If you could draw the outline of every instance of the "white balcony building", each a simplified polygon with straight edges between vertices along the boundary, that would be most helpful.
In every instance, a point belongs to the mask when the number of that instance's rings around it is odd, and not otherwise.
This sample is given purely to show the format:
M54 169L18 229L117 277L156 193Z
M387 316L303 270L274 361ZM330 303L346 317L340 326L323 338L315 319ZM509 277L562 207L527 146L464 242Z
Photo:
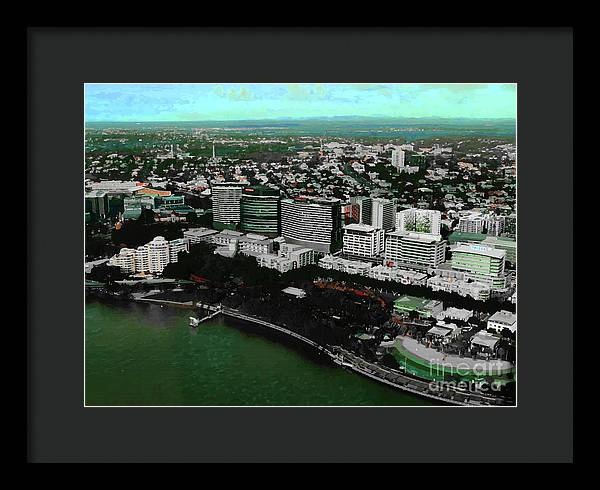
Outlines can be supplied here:
M343 244L343 252L345 255L359 257L375 257L381 254L384 249L384 230L376 228L372 226L363 224L351 224L344 227Z

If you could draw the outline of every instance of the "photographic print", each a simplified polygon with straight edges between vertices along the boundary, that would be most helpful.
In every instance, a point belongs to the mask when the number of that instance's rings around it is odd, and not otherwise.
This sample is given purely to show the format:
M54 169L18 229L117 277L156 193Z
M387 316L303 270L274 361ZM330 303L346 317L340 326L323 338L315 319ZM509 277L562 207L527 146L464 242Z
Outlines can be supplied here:
M513 83L165 83L85 83L83 198L85 202L85 406L278 406L364 406L513 407L517 405L517 85Z

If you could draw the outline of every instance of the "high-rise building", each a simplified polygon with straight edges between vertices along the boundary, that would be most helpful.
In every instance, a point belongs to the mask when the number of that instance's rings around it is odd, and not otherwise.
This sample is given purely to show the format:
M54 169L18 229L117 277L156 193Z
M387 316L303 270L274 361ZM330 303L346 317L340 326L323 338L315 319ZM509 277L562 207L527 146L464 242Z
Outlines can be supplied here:
M505 217L494 214L491 214L485 217L486 231L489 236L500 236L504 229L505 221Z
M278 236L280 229L280 194L279 190L264 186L253 186L251 187L245 187L242 192L241 203L241 229L245 232L259 233L269 236Z
M343 243L343 253L348 256L353 257L367 257L371 258L380 255L384 249L384 230L369 225L359 224L352 224L344 226Z
M504 230L505 233L513 236L516 235L516 227L517 229L516 220L516 214L512 214L505 217Z
M481 245L492 247L497 249L501 249L506 251L506 262L510 262L511 264L516 265L517 255L516 245L516 241L514 238L504 237L493 237L489 236L482 241L481 240Z
M281 222L282 234L286 242L299 245L323 252L330 252L340 247L342 240L341 213L340 201L336 199L312 198L298 198L296 199L285 199L281 201Z
M506 251L490 247L477 244L459 244L452 250L452 269L459 271L464 272L466 278L488 285L494 290L504 289L506 287L505 264Z
M396 220L396 231L416 233L440 238L441 222L441 212L436 210L412 208L403 210L397 213Z
M149 271L153 273L162 271L170 261L170 257L169 242L163 237L156 237L146 245L148 253L148 261Z
M110 260L111 265L117 265L124 273L144 272L161 273L168 263L178 261L178 253L184 251L189 252L189 238L184 238L168 241L164 237L158 236L146 244L135 249L123 248L115 255Z
M103 190L93 190L86 193L85 196L85 210L90 213L93 218L105 218L108 214L108 195L107 191Z
M341 210L342 214L342 218L343 224L360 223L360 204L356 203L351 203L342 206Z
M149 262L148 249L147 245L142 245L144 246L140 246L136 249L135 260L135 272L146 272L150 270Z
M112 257L110 263L111 265L118 266L122 272L127 273L132 273L136 272L136 250L129 248L122 248L119 253Z
M178 256L179 252L189 252L190 239L186 238L182 238L169 241L169 258L170 262L178 262Z
M401 265L414 265L424 267L436 267L445 261L446 242L435 237L417 233L394 231L396 232L387 233L385 239L385 257L386 265L396 266Z
M211 187L213 214L213 227L216 229L234 229L239 226L241 219L241 206L242 192L247 183L235 182L212 182Z
M392 166L393 166L398 169L404 167L405 161L405 153L402 149L398 148L392 150L391 160Z
M372 201L372 216L370 224L376 228L382 229L386 231L393 230L395 226L396 212L396 206L394 202L386 199L374 198Z
M483 233L485 228L485 220L483 216L479 215L472 215L470 216L459 217L459 221L458 228L460 232L469 233Z
M351 199L351 202L359 205L359 222L363 224L372 225L372 199L369 197L359 196Z

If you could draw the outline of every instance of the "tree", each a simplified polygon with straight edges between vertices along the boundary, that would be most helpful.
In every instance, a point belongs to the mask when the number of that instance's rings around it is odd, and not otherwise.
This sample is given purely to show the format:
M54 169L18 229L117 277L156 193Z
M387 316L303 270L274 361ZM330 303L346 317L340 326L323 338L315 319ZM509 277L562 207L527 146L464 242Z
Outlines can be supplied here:
M120 271L119 267L111 266L106 263L95 266L92 268L90 272L87 276L88 279L104 283L108 285L112 285L116 281L124 279L126 275Z
M198 221L198 217L195 211L191 211L187 213L186 218L187 223L191 225L195 225Z
M143 208L140 215L138 219L139 222L146 225L154 223L155 219L155 214L153 210L149 208Z

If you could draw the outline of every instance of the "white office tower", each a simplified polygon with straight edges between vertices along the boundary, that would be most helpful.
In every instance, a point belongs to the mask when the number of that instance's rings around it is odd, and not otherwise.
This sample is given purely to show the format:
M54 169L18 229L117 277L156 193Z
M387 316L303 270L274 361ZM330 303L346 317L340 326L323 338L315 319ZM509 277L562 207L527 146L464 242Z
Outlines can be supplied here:
M177 239L169 241L169 256L170 262L178 262L178 256L179 252L189 252L189 246L190 240L187 238L180 238L182 239Z
M441 238L440 232L441 230L441 211L423 209L411 208L397 212L396 221L396 231L416 233L433 237Z
M351 224L344 227L343 244L343 253L348 256L353 257L375 257L381 254L384 249L384 230L376 228L372 226L363 224Z
M402 149L398 148L392 150L391 160L392 166L393 166L397 169L403 168L405 164L405 153Z
M408 232L394 231L396 232L387 233L385 239L385 257L386 265L391 266L401 266L436 267L445 261L446 242L432 235Z
M146 245L148 252L148 270L152 273L161 273L163 270L170 261L170 257L169 242L164 237L158 236Z
M211 189L213 212L213 224L216 229L235 228L240 223L241 201L243 188L249 184L246 182L211 182Z
M342 240L341 213L341 205L339 199L309 198L298 198L296 199L284 199L281 203L281 221L282 235L288 243L299 245L319 251L329 253L340 245Z
M372 218L370 224L374 227L388 231L394 229L396 216L396 206L394 202L389 200L378 198L372 198Z

